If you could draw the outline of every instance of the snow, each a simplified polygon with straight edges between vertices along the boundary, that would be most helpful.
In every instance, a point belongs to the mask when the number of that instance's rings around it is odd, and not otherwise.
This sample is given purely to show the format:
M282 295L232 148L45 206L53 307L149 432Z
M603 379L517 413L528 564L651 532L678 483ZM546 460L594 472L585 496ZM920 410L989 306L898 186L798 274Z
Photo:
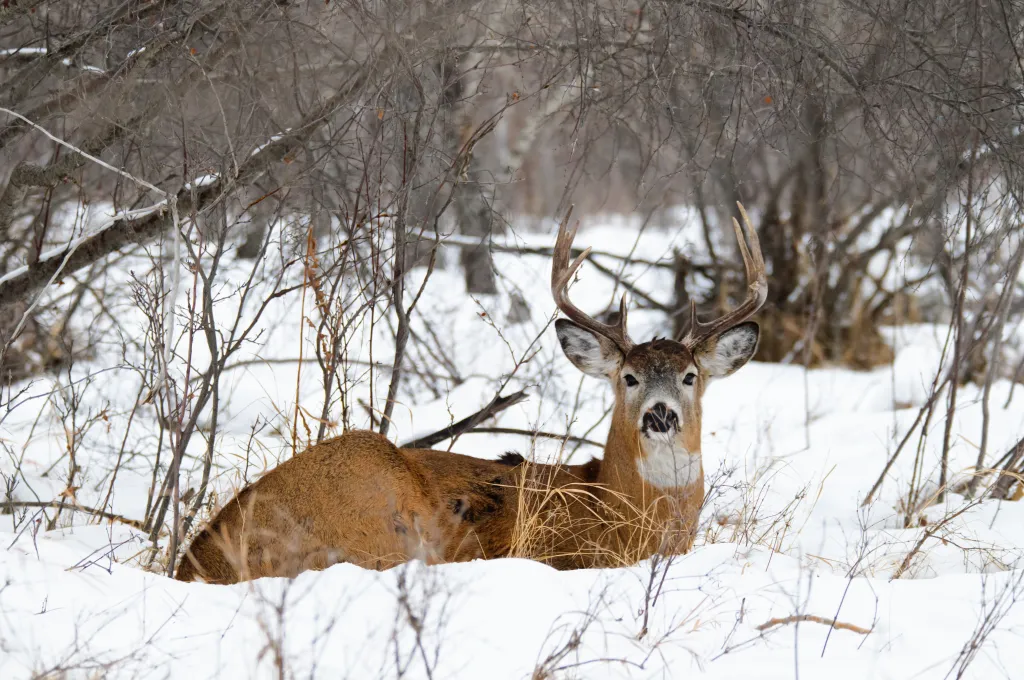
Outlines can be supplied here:
M250 157L255 155L272 144L284 138L284 136L292 130L292 128L288 127L280 134L271 136L267 141L254 148L250 155Z
M190 182L187 182L184 186L185 189L197 188L209 185L219 181L220 177L214 174L205 174L197 177Z
M944 677L973 633L979 617L999 606L1000 595L1019 585L1019 572L1003 572L986 577L951 575L925 580L850 579L809 570L799 560L758 547L746 549L730 544L706 545L674 563L640 640L650 570L644 565L626 569L561 572L520 559L425 567L417 562L380 574L344 564L293 579L269 579L227 587L178 583L116 563L134 547L130 533L93 526L38 539L38 558L29 541L3 554L0 572L11 583L2 594L4 651L0 671L5 678L24 677L59 666L80 672L108 665L107 678L162 677L175 678L274 677L277 653L292 677L390 677L404 666L410 677L426 677L425 657L432 677L527 678L578 634L580 643L548 666L579 669L581 678L682 677L702 671L707 678L792 678L798 669L802 677L883 678ZM1023 656L1010 631L1024 623L1020 610L1012 608L965 677L1012 677ZM871 631L866 635L811 622L783 625L761 632L756 627L799 612L840 621ZM404 596L418 625L411 625L398 595Z
M910 324L886 332L897 353L893 365L866 372L754 363L710 386L704 400L703 461L709 494L695 550L666 564L648 560L630 568L558 572L538 563L512 559L430 566L415 562L379 574L345 564L287 579L264 579L234 586L177 583L145 568L147 538L134 528L65 512L62 526L52 531L0 514L0 678L27 678L64 668L71 677L206 679L226 677L607 678L947 678L1019 677L1024 655L1018 640L1024 609L1013 605L1023 592L1024 504L986 500L976 504L952 492L941 503L915 509L908 528L903 511L912 479L924 477L924 496L934 489L945 423L939 414L931 420L917 460L918 435L894 463L872 504L860 505L927 400L945 339L944 328ZM507 377L506 394L525 387L531 398L501 414L494 425L604 439L611 389L580 373L561 355L553 332L547 257L498 253L502 293L473 299L465 294L459 270L438 265L413 317L430 319L446 355L455 359L461 380L449 380L440 398L410 376L390 436L400 442L438 429L480 408ZM309 359L314 331L300 326L299 298L276 299L258 324L263 333L231 362L223 380L214 488L221 503L239 486L290 455L296 388L305 413L320 414L322 391L316 364L297 362L301 343ZM140 408L129 430L128 414L139 400L139 376L121 359L121 343L105 341L73 371L82 419L76 421L77 502L98 507L110 489L113 512L139 519L144 512L158 427L151 407ZM68 425L60 410L72 387L65 374L31 382L0 425L0 471L9 477L20 460L22 478L10 493L14 501L49 501L66 489ZM606 217L582 227L576 246L667 262L673 246L691 252L698 230L650 228L637 238L638 219ZM981 389L965 385L953 421L950 466L957 476L971 472L982 427ZM109 274L107 307L124 337L141 339L147 322L127 294L130 270L138 276L152 263L138 254ZM512 448L543 461L560 455L560 442L506 434L466 434L452 449L492 459ZM991 398L990 463L1023 435L1022 390L1005 407L1011 384L997 380ZM622 292L586 263L571 294L583 309L600 311ZM387 327L354 326L352 358L375 363L391 361ZM251 263L229 260L218 319L231 319ZM669 295L671 271L637 264L626 271L643 289ZM629 327L638 340L665 333L664 319L654 312L633 310ZM537 232L520 231L507 244L550 248L555 224L545 222ZM512 326L504 321L513 289L532 303L528 322ZM354 363L351 403L370 399L367 365ZM758 629L773 619L808 614L870 631L839 630L808 619ZM99 338L114 331L113 321L89 306L85 327ZM131 458L111 488L110 473L123 441ZM391 376L383 368L371 375L378 404ZM202 470L190 459L182 489L196 485ZM571 454L579 462L601 451L584 444ZM972 653L972 640L987 620L992 628ZM199 341L192 356L200 370L208 359ZM426 273L418 268L408 276L414 291ZM188 451L200 456L206 443L196 436ZM362 410L352 415L355 426L367 424ZM179 307L192 289L186 275ZM530 354L530 360L513 372L517 358ZM619 260L597 258L617 270Z
M48 54L48 48L44 46L36 47L22 47L0 48L0 57L44 55ZM69 58L61 58L61 65L69 68L76 67L88 72L103 74L108 73L105 69L87 64L77 65Z
M104 74L106 73L106 70L102 68L86 64L79 66L82 70L93 73ZM65 62L68 60L64 60Z
M61 61L62 65L69 68L76 67L88 72L102 74L106 74L106 70L102 68L86 64L76 65L72 59L68 58L62 58Z
M16 47L14 48L0 48L0 56L10 56L33 55L43 55L47 53L47 47Z

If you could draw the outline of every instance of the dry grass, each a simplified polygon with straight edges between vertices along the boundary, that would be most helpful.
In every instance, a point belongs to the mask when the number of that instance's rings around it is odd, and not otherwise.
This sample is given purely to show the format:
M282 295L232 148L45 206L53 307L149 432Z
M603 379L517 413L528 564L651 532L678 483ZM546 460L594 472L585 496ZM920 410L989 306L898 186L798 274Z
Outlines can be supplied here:
M704 524L702 537L705 544L730 543L748 547L760 546L775 552L787 552L786 539L798 536L803 526L798 516L809 517L822 495L825 482L831 472L825 474L815 485L809 484L801 489L786 505L775 511L769 511L764 507L773 477L780 472L773 459L766 464L758 468L749 480L742 480L737 485L740 495L731 512L714 517ZM711 483L711 488L727 485L729 473L725 473Z
M656 551L670 553L686 552L692 544L694 532L684 525L685 519L677 514L674 522L671 515L666 525L663 503L669 499L658 499L641 507L627 495L594 483L559 484L559 468L527 462L523 464L516 488L516 519L510 542L509 556L543 561L559 568L621 567L634 565Z

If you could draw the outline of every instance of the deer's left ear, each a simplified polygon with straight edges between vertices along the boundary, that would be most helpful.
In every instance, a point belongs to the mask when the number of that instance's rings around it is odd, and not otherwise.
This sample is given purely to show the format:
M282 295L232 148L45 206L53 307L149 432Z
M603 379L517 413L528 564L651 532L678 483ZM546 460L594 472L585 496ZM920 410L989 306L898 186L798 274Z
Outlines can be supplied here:
M756 322L748 321L735 326L715 337L710 338L694 351L694 355L697 363L707 374L708 378L721 378L732 374L750 360L756 351L759 338L759 327Z

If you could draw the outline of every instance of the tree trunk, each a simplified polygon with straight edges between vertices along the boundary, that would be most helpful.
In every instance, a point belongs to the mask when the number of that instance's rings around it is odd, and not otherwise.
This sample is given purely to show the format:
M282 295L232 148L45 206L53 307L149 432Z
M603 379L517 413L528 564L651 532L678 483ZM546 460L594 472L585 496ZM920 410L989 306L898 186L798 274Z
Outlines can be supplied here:
M477 246L462 249L460 257L464 272L467 291L471 294L492 294L497 291L495 273L492 256L488 245L493 226L493 211L481 184L465 183L457 186L454 204L461 233L478 240Z

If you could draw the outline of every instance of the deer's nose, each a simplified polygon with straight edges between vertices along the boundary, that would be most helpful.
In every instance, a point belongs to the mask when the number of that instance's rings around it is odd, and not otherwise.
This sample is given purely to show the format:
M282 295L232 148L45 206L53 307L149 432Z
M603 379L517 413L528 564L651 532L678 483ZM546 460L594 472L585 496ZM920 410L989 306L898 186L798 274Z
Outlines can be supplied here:
M652 431L658 433L665 433L671 430L679 431L679 420L677 414L666 406L664 402L658 402L644 414L642 422L644 431Z

